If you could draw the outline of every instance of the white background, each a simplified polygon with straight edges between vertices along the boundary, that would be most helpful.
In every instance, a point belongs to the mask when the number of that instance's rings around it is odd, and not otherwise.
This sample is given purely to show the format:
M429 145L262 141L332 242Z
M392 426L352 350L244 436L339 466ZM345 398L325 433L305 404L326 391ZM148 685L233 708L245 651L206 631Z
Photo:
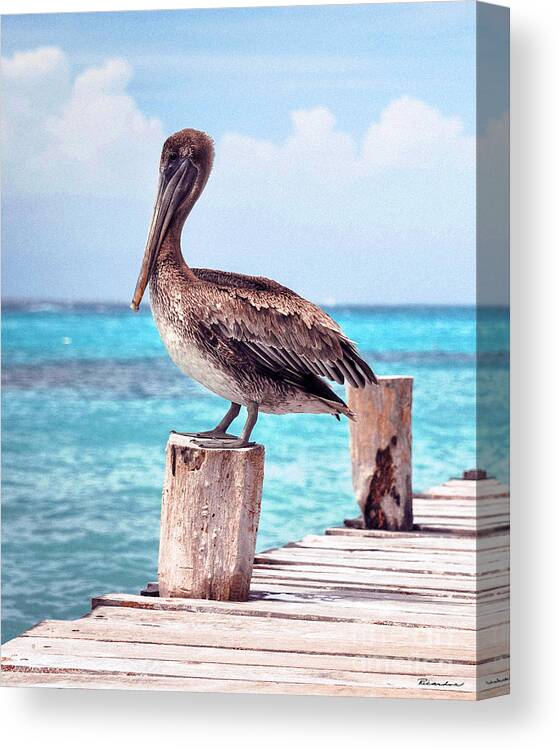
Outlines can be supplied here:
M346 748L351 747L433 749L547 747L557 735L559 676L557 667L558 589L556 551L559 541L558 420L557 307L559 303L558 238L558 83L559 14L557 0L510 0L512 28L512 374L513 597L512 610L513 695L476 704L439 701L344 699L285 696L195 695L178 693L4 689L0 690L0 725L4 747L77 748L144 748L179 747ZM2 13L58 11L294 4L287 2L189 2L131 0L3 1Z

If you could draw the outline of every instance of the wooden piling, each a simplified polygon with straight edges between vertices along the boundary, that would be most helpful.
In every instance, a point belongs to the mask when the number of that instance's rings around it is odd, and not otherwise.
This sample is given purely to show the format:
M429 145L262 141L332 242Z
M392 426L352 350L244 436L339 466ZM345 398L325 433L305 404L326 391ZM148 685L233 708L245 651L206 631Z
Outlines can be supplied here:
M353 484L357 500L362 512L364 527L368 529L409 530L413 527L412 498L411 427L413 377L380 377L378 386L369 386L363 389L348 388L348 406L356 415L356 421L350 424L350 436Z
M242 449L216 449L199 447L190 438L172 433L167 443L166 464L162 503L158 577L160 596L236 601L247 601L253 565L260 509L264 468L264 448L259 445Z

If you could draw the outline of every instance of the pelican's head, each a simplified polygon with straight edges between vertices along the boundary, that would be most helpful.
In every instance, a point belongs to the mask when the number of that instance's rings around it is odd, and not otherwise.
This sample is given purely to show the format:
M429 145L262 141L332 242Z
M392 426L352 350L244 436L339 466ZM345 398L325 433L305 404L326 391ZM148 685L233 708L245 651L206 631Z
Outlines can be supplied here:
M191 129L184 129L170 136L163 145L159 170L160 175L154 209L143 259L131 307L134 311L138 309L152 272L157 255L169 230L175 231L177 240L185 220L204 187L210 172L213 160L213 143L211 138L203 132Z

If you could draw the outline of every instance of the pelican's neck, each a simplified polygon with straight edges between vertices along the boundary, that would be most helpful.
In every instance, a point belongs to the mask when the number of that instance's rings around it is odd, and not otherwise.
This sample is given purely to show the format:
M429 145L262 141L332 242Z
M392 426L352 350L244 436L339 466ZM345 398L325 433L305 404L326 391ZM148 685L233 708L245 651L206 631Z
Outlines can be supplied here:
M181 235L184 221L182 223L172 222L167 232L159 250L156 262L156 269L171 265L180 268L185 277L191 280L196 280L195 276L185 261L181 249Z
M174 265L179 267L184 275L190 280L198 280L185 261L181 251L181 236L185 222L205 187L211 170L211 160L199 167L198 176L189 197L173 217L159 251L156 266L169 265Z

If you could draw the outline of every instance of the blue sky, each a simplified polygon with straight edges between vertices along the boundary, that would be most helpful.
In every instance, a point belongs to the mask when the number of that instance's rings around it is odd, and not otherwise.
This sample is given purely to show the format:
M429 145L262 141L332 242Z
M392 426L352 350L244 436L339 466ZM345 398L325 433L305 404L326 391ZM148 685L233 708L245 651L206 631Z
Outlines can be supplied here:
M203 128L215 138L217 153L214 173L184 232L183 250L188 263L271 276L317 301L373 303L473 302L475 294L475 9L471 2L448 3L14 16L1 19L4 80L3 287L6 297L127 301L131 294L144 245L156 180L158 151L165 136L183 127ZM497 96L487 119L497 121L506 113Z

